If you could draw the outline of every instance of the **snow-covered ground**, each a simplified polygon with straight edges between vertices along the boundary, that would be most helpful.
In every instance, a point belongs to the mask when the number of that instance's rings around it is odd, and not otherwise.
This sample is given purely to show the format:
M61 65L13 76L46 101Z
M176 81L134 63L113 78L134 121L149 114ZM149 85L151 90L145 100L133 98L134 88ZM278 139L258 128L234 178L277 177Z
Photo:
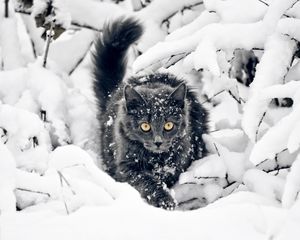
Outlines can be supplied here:
M299 123L300 77L300 1L294 0L151 0L98 1L94 0L53 0L53 11L44 19L41 14L50 1L36 0L31 8L20 5L21 0L11 1L5 18L5 1L0 2L0 240L71 239L227 239L233 240L250 239L297 240L300 235L300 154L300 127ZM106 21L124 14L138 18L145 25L145 33L140 42L134 46L130 53L128 74L141 74L157 71L167 71L186 79L199 94L200 101L210 112L210 132L204 136L209 153L206 157L197 161L184 173L171 191L179 204L175 211L168 211L151 207L141 199L138 192L126 183L117 183L101 169L101 160L97 154L101 145L97 133L96 109L92 89L92 72L91 53L93 41ZM42 28L36 28L33 15L45 23L47 29L52 27L56 32L46 57L47 42L40 37L46 30ZM253 81L250 85L245 83L251 74L245 67L249 60L257 59L258 63Z
M214 240L225 239L235 239L264 240L269 239L284 240L288 239L293 240L299 239L299 234L300 214L299 203L290 209L281 209L277 204L254 193L240 192L218 201L204 208L198 210L187 212L169 212L151 207L133 199L117 201L112 206L98 207L85 206L68 216L51 212L46 210L28 213L22 212L15 215L5 216L2 217L1 229L2 239L29 239L33 240L40 239L91 239L129 239L133 240L138 239L210 239Z

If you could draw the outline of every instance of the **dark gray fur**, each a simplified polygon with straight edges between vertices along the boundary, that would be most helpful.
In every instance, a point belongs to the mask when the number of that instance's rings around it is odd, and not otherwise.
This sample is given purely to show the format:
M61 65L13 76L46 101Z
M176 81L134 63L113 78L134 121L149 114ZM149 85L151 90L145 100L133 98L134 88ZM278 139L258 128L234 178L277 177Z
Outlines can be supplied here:
M122 18L104 27L103 38L98 38L94 55L95 65L94 71L95 79L94 88L99 104L99 115L102 147L101 154L106 171L117 180L127 182L134 186L150 204L167 209L173 209L176 203L167 190L178 181L179 175L187 169L193 161L202 158L206 152L205 146L201 135L207 132L207 113L198 101L196 96L184 81L170 74L157 73L150 75L129 78L126 85L123 81L126 67L126 51L142 34L142 27L138 22L130 18L126 19ZM140 127L141 122L149 122L153 128L147 133L143 132ZM166 132L163 127L166 121L174 122L174 129Z

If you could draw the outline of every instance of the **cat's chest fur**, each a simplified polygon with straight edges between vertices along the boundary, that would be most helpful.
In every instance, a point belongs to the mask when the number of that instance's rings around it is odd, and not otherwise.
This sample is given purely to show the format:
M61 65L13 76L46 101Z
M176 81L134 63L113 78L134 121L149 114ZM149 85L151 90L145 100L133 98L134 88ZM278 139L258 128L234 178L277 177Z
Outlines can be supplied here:
M203 153L199 148L199 144L196 139L201 139L202 132L206 126L204 125L200 132L194 132L192 115L194 102L190 95L187 97L185 105L186 122L182 124L184 134L179 135L172 140L172 144L167 151L160 153L154 153L145 148L142 143L136 140L132 140L130 134L126 128L124 121L125 110L124 105L124 94L121 86L111 97L107 110L102 117L103 121L102 128L103 155L104 165L107 171L115 178L121 181L126 181L128 171L133 170L137 172L146 172L152 175L160 181L165 183L169 187L173 185L178 180L178 176L190 166L191 162L200 157ZM132 85L137 84L140 86L146 83L132 78ZM157 103L151 102L151 108L143 109L151 115L151 109ZM158 80L161 75L157 74L154 79ZM173 114L172 109L167 109ZM157 99L151 99L151 101L155 101ZM155 82L153 87L155 91ZM159 108L160 105L155 106ZM177 82L173 84L178 84Z

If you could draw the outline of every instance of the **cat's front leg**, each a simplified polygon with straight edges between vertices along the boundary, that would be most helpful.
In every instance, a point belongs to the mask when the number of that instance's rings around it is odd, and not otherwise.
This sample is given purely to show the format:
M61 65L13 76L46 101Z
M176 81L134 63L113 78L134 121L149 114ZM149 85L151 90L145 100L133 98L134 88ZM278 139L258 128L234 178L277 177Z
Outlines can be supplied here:
M141 173L134 177L133 176L133 180L131 182L134 187L140 192L142 197L146 199L148 203L154 206L165 209L170 210L174 210L176 206L176 202L175 201L161 182L149 173Z
M160 187L158 188L153 190L151 194L147 194L145 197L150 204L154 206L169 210L174 210L177 205L176 201L173 198L169 193L169 192L162 187L161 189Z
M129 182L132 186L138 190L143 198L147 200L148 203L156 207L157 207L169 210L174 210L176 206L176 203L172 196L169 193L160 180L154 177L151 172L134 167L133 166L129 167L128 164L125 164L126 167L122 169L122 177L123 181Z

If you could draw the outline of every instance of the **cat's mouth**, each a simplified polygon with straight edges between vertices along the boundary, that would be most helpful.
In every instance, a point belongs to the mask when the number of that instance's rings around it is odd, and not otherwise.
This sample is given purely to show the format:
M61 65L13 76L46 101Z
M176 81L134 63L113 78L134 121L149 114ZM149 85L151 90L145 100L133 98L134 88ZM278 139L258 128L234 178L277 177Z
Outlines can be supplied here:
M167 152L169 149L171 145L169 144L164 144L160 146L159 147L153 144L149 144L145 143L144 146L146 149L152 152L156 153L160 153Z

